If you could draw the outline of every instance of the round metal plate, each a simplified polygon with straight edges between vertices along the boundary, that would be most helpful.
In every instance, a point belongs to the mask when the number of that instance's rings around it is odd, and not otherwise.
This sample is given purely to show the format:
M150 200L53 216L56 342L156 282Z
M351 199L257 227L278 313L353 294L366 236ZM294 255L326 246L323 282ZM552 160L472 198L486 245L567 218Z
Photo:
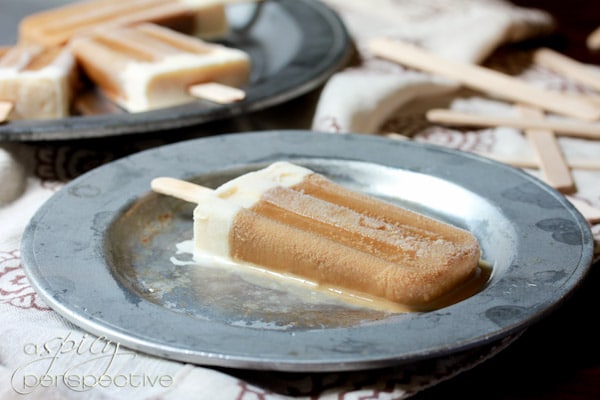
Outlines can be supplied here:
M465 153L429 145L362 135L337 135L300 131L269 131L217 136L169 145L130 156L94 170L69 183L36 212L24 235L22 249L26 272L35 288L58 313L82 328L141 351L177 360L219 366L296 371L323 371L371 368L447 355L496 341L527 327L552 311L575 289L588 270L593 254L593 239L587 223L562 195L520 170ZM292 288L213 268L202 268L185 262L185 253L178 253L177 244L192 238L191 206L181 201L149 192L151 178L167 175L214 186L234 176L281 159L303 164L345 185L471 230L481 243L483 258L493 264L493 273L486 287L471 298L433 312L394 314L365 310L313 297L309 290Z

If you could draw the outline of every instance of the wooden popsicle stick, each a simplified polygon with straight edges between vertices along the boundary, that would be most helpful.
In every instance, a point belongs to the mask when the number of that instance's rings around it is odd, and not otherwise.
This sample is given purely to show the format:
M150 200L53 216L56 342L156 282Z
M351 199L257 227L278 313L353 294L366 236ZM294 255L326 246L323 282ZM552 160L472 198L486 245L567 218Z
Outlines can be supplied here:
M579 94L577 95L573 95L571 96L583 97L587 99L587 100L596 104L600 107L600 96L595 95L583 94Z
M214 82L206 83L193 85L188 88L188 92L195 97L211 101L220 104L228 104L243 100L247 94L241 89Z
M576 98L535 87L508 75L481 66L453 61L430 53L413 45L390 39L381 38L371 41L369 48L374 55L459 82L465 86L507 99L511 101L528 104L559 114L586 120L600 120L600 107L584 98Z
M151 182L151 187L154 192L170 196L193 203L197 203L198 198L204 197L207 193L215 193L212 189L186 181L169 177L156 177Z
M577 121L555 120L546 118L542 119L536 119L520 117L484 115L477 114L446 109L431 109L426 114L427 121L453 126L473 126L484 127L507 126L522 129L536 129L551 130L562 136L567 136L591 139L600 139L600 124L589 123L582 121Z
M592 50L599 50L600 48L600 26L597 28L588 35L586 42L588 48Z
M0 124L6 122L12 110L14 105L12 102L6 101L1 101L0 99Z
M549 69L575 81L581 83L597 90L600 90L600 72L594 70L588 66L580 62L569 57L547 48L543 48L535 51L533 55L533 59L534 63Z
M570 201L572 205L576 207L577 209L584 217L590 224L600 223L600 209L594 207L578 198L571 196L565 196Z
M537 155L539 163L539 167L542 172L545 181L554 188L565 194L573 193L576 189L575 183L569 167L565 159L559 144L553 131L545 129L526 129L525 134ZM538 109L528 106L518 106L518 112L526 118L537 119L543 118L544 114Z
M475 152L476 154L516 167L533 169L538 168L538 161L531 158L527 158L511 156L507 157L502 155L492 153L480 152ZM600 159L593 160L570 159L566 161L570 169L577 169L593 171L600 171Z

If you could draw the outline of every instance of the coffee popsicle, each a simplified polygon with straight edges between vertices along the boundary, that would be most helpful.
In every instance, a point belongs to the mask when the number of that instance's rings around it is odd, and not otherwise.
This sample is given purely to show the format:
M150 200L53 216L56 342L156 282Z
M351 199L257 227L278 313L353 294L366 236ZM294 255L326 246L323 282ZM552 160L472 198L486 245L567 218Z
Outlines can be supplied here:
M73 3L32 14L24 18L19 25L19 42L24 43L33 43L44 46L52 46L63 45L76 35L86 34L104 25L103 29L110 29L114 26L124 26L147 22L156 23L187 34L207 38L215 37L224 34L228 29L228 24L224 4L228 0L88 0Z
M74 86L76 82L76 67L74 58L67 50L58 47L46 48L34 45L17 45L0 50L0 102L12 105L11 110L6 119L47 119L64 117L69 115L70 104L74 94Z
M249 81L250 67L250 58L244 51L213 43L209 43L154 24L145 23L129 27L118 27L107 31L101 30L85 36L73 39L69 45L83 69L86 73L108 98L130 112L139 112L177 105L192 101L196 98L190 92L191 87L198 84L213 82L236 88L244 85Z
M262 170L243 175L213 190L200 190L187 199L197 203L194 213L194 233L195 251L198 256L209 254L259 266L279 273L292 275L318 284L365 294L403 305L411 310L425 310L433 308L437 301L473 276L479 265L480 251L477 239L467 231L397 206L348 189L308 169L286 162L277 162Z

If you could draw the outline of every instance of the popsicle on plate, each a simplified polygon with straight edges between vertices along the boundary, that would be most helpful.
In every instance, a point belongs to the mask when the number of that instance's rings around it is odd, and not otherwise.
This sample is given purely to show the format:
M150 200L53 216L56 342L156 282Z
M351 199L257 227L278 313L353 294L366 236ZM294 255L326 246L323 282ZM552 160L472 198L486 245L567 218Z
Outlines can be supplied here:
M0 101L4 104L11 104L11 110L7 119L40 119L61 118L69 115L70 104L73 97L77 74L75 61L70 52L65 49L56 47L48 48L32 45L18 45L0 50Z
M480 248L477 239L467 231L397 206L348 189L306 168L285 162L277 162L262 170L243 175L212 191L208 190L191 192L187 200L197 202L194 214L194 235L195 253L198 257L209 254L259 266L279 273L292 275L318 284L384 299L404 306L409 310L425 310L438 307L440 300L476 274L480 257ZM155 190L167 194L175 194L159 188L153 183Z
M130 112L146 111L185 103L196 99L189 91L193 85L211 82L215 82L231 87L240 87L248 82L250 71L250 58L244 51L200 40L154 24L147 23L128 27L117 27L110 30L100 30L86 36L73 39L69 45L84 71L106 96Z
M153 22L187 34L210 38L221 35L229 29L224 6L225 0L89 0L76 2L29 15L22 20L19 25L19 41L23 43L33 43L46 46L64 45L75 35L88 33L103 25L130 25L145 22Z

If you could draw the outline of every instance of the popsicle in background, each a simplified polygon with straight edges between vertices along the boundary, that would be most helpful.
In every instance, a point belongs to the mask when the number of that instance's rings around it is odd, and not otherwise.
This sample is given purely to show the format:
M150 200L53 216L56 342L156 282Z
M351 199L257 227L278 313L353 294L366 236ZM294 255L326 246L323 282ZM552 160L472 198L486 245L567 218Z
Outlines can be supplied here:
M145 23L129 27L116 27L110 30L99 30L84 36L75 38L70 42L69 46L84 71L106 96L130 112L146 111L181 104L195 100L195 96L191 93L194 86L209 83L218 83L230 88L238 88L248 83L250 72L250 57L241 50L203 41L154 24Z
M222 35L229 29L224 4L232 0L89 0L76 2L29 15L22 20L19 25L19 43L33 43L45 46L65 45L73 36L84 34L106 25L115 26L131 25L144 22L153 22L187 34L210 38ZM107 27L102 29L111 29Z
M60 47L45 48L34 45L21 45L0 49L0 106L6 113L3 119L41 119L60 118L68 115L76 84L77 74L76 65L73 55L67 50Z

